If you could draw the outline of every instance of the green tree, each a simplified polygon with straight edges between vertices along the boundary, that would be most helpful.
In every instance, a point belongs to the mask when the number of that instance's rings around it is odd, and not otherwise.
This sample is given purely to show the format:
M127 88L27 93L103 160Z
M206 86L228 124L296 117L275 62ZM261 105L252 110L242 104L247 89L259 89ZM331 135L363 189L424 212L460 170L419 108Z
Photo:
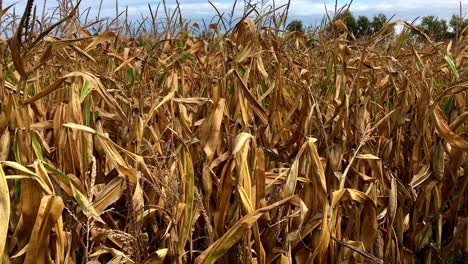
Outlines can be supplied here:
M355 18L352 13L348 9L335 17L335 19L341 19L345 24L350 31L357 37L361 37L373 34L381 30L387 21L387 17L384 14L380 13L374 16L372 20L365 16L359 16L357 20Z
M355 34L356 37L360 37L368 35L372 32L372 29L370 20L365 16L359 16L357 22L356 21L357 27L357 34Z
M336 15L334 19L336 20L334 21L341 19L348 29L350 31L355 35L357 34L358 30L358 28L356 20L352 13L349 10L345 10L345 11Z
M386 22L387 22L387 18L384 14L380 13L374 16L371 25L371 29L372 27L371 33L373 34L377 32L382 29Z
M448 29L447 21L443 19L440 19L434 16L426 16L424 17L423 17L421 22L419 26L418 27L425 33L433 38L437 41L438 41L452 37Z
M452 15L452 17L449 22L450 27L452 30L455 35L458 32L462 32L467 26L468 28L468 20L456 15Z
M288 24L286 28L286 30L290 32L295 31L299 32L304 33L303 22L300 20L294 20Z

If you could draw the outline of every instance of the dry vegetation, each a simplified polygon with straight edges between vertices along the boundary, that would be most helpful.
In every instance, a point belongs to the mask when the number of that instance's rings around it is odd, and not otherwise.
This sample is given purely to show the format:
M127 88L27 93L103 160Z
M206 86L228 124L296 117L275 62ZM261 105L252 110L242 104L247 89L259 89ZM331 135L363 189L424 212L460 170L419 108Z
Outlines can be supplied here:
M102 22L84 24L71 8L64 5L58 14L63 20L40 18L32 4L18 20L3 8L2 30L10 29L15 35L1 40L0 91L0 256L3 263L252 263L439 263L468 254L468 165L466 127L468 115L467 74L468 38L462 34L453 42L435 42L406 22L395 21L367 40L354 40L340 20L312 37L279 31L286 16L285 9L260 15L250 8L250 15L222 29L223 23L213 24L201 35L198 26L181 24L180 12L166 13L165 30L157 23L156 10L151 10L151 18L138 29L146 36L129 38L130 27L124 16L107 24L109 30L91 35L88 28L106 24ZM402 33L394 37L388 35L395 24L404 25Z

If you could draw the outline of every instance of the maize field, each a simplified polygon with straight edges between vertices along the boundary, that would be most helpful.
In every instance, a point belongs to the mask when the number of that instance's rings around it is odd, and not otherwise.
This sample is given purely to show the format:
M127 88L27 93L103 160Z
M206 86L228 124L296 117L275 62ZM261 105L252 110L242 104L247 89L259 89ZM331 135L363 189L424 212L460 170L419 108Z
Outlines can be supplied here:
M278 8L263 13L251 6L238 20L228 16L205 25L185 22L179 9L169 12L162 4L157 10L150 7L148 19L138 25L134 24L123 14L108 20L93 20L83 15L79 6L64 2L50 18L40 16L41 5L29 0L23 14L13 14L11 6L1 8L0 72L0 263L259 263L460 263L468 257L468 135L464 127L468 125L468 33L460 34L455 40L437 42L410 23L398 20L390 22L374 35L364 39L355 39L342 21L330 18L311 35L283 30L288 9ZM393 30L396 25L402 29L397 35Z

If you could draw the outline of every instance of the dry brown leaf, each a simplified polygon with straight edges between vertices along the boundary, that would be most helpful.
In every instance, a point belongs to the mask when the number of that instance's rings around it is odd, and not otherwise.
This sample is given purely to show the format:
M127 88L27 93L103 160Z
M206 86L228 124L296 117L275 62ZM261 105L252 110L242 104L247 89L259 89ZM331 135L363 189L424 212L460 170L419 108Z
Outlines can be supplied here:
M5 174L3 169L3 165L0 164L0 258L3 258L3 254L5 247L7 239L9 226L10 216L10 198L9 191Z
M97 193L92 204L96 211L97 215L101 215L109 206L115 202L121 197L123 193L126 188L126 183L122 177L116 177L103 187L104 188Z
M258 209L251 213L243 217L230 228L221 238L216 241L207 249L200 255L195 259L195 264L204 263L211 264L215 262L218 258L225 254L227 250L233 246L252 226L264 213L278 207L285 203L289 201L293 197L289 197L265 207Z
M460 136L451 131L444 116L442 109L438 106L436 106L433 112L433 116L435 120L435 125L437 130L441 136L449 142L453 146L462 150L468 150L468 141L465 140Z
M25 263L48 263L48 258L49 240L50 232L53 226L61 216L64 206L62 199L60 197L47 195L42 198L32 233L29 242L29 244L24 262Z
M221 123L222 123L225 104L225 99L221 98L218 102L216 108L211 117L209 121L210 123L210 129L208 139L203 149L207 157L208 164L209 162L210 164L213 159L215 152L217 148L220 143L221 127Z

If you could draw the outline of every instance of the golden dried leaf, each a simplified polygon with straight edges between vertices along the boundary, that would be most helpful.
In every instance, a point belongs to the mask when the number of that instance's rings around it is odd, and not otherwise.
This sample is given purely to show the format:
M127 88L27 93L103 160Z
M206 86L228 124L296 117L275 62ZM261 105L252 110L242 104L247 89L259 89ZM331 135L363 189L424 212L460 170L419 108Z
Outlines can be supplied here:
M451 131L444 116L444 114L442 110L439 106L436 106L433 112L433 116L435 120L435 124L436 128L440 135L450 143L454 147L464 150L468 150L468 141L467 141L460 136Z
M98 193L96 195L92 204L96 211L97 215L101 215L107 208L109 206L115 202L121 197L123 193L126 188L126 183L122 177L116 177L103 187L103 189Z
M5 174L3 170L3 165L0 164L0 258L3 258L3 254L5 247L7 239L9 226L10 216L10 196Z
M224 255L252 226L264 213L278 207L287 202L292 198L290 197L282 200L265 207L258 209L251 213L243 217L230 228L221 238L216 241L207 249L200 255L195 259L195 264L205 263L210 264L215 263L217 259Z
M39 209L31 236L24 263L48 263L48 258L49 240L50 232L53 226L61 216L62 212L64 208L64 204L61 198L56 196L46 195L41 200Z
M218 102L217 106L210 119L210 129L208 139L203 149L207 157L208 164L212 161L216 150L220 142L221 128L221 123L222 123L225 104L225 99L221 98Z

